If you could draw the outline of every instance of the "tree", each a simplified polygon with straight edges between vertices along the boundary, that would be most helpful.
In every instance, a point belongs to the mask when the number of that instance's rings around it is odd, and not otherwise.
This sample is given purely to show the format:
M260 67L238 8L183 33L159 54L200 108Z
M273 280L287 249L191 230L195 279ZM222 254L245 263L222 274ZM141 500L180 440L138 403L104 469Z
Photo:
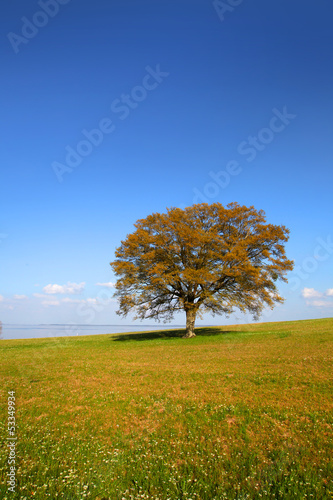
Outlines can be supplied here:
M208 204L204 203L194 205L184 209L176 208L167 209L167 213L155 213L137 221L135 225L136 230L127 236L115 253L116 259L110 265L118 278L115 296L119 298L119 307L118 314L125 316L132 310L136 312L136 319L172 319L175 311L182 310L186 311L186 338L195 336L194 329L196 317L205 312L230 315L236 307L243 312L249 311L256 320L264 307L283 302L283 298L278 293L276 283L278 279L287 282L285 273L293 268L293 262L286 258L284 244L288 240L289 230L284 226L266 224L265 212L232 203L224 207L220 203Z

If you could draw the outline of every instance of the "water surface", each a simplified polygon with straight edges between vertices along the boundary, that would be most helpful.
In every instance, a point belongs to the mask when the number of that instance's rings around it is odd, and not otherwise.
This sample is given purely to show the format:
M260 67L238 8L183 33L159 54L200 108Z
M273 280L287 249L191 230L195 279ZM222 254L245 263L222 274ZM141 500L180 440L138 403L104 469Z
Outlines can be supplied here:
M102 334L118 334L126 332L140 332L150 330L156 330L176 328L184 328L184 326L176 325L155 324L151 325L96 325L59 324L37 325L25 325L3 324L1 339L17 339L40 338L87 335Z

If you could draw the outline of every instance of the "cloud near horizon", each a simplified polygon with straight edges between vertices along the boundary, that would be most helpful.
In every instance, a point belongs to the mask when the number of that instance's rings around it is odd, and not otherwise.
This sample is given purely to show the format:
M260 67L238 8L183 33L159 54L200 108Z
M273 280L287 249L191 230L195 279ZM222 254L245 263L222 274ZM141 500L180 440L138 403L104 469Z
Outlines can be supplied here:
M38 298L45 298L45 299L49 298L48 295L39 293L33 293L33 297Z
M306 300L306 305L316 307L333 307L333 300L330 298L333 297L333 289L327 289L325 293L317 291L313 288L304 288L302 291L302 295Z
M304 288L302 291L302 296L307 299L310 298L318 297L322 297L323 295L321 292L317 291L313 288Z
M67 285L50 284L46 285L43 289L43 292L47 294L79 294L84 290L85 286L85 282L78 283L74 283L68 282Z
M61 301L63 303L71 303L75 304L83 302L84 300L79 299L75 299L68 297L64 298L62 298Z
M47 307L50 306L56 306L60 305L60 301L59 300L55 300L49 299L51 300L45 300L41 302L42 305Z
M115 283L109 282L107 283L97 283L94 285L98 286L110 288L114 288L115 287Z
M38 294L34 294L35 296L38 295L39 297L44 299L41 303L42 305L47 307L50 306L59 306L64 304L75 305L85 305L93 307L100 309L112 302L116 302L115 299L111 298L90 297L83 299L75 299L68 297L63 298L59 299L49 297L44 295Z

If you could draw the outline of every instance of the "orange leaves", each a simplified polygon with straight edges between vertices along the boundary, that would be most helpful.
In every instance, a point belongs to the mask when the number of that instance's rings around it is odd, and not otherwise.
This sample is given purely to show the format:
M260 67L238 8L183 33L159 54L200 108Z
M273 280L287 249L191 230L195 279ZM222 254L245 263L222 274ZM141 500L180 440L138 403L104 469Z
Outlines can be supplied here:
M204 203L188 207L183 210L179 208L169 208L165 214L155 213L137 221L135 225L136 230L126 238L116 252L116 260L110 264L118 278L116 295L120 297L120 313L127 314L131 308L135 309L139 317L146 318L172 317L173 311L194 305L196 309L202 308L217 313L231 312L234 306L258 314L263 307L282 300L275 291L275 280L280 279L285 280L285 273L293 268L293 263L285 257L284 243L288 240L289 231L286 227L267 224L263 210L258 211L253 207L245 207L233 202L225 207L218 203L210 205Z

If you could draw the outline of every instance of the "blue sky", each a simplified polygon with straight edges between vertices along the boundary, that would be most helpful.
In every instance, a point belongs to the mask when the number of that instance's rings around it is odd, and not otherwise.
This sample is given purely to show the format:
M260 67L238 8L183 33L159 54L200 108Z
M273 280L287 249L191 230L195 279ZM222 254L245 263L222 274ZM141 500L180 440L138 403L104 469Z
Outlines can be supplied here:
M0 319L5 323L130 323L115 315L117 305L112 298L114 278L109 264L120 241L132 231L135 220L173 206L185 207L201 201L227 203L234 201L264 210L270 223L287 225L291 232L286 254L297 264L288 284L279 286L286 303L261 318L266 321L332 317L333 305L332 156L333 73L332 60L332 4L322 0L315 2L220 1L188 0L173 1L95 0L13 0L2 7L0 48L2 62L1 121L0 304ZM238 314L230 318L204 316L203 324L224 324L251 320ZM179 314L174 321L181 324L185 317Z

